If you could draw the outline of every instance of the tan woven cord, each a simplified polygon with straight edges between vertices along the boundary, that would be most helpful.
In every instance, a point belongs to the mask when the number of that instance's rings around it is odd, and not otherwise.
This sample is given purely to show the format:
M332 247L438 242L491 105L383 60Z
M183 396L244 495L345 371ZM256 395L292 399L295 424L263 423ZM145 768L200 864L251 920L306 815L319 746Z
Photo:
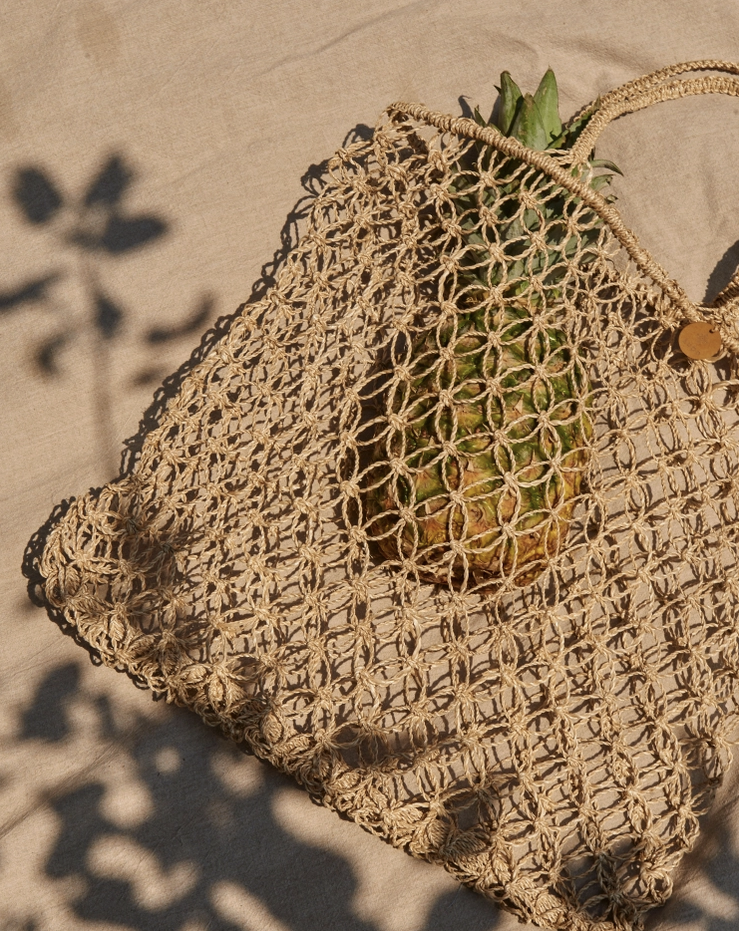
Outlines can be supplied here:
M688 361L675 347L675 331L688 319L719 324L726 347L739 351L731 289L712 308L693 305L573 164L585 164L597 131L573 160L530 150L476 124L400 103L386 111L371 139L338 151L302 236L264 300L246 306L225 335L185 380L128 475L75 501L51 529L39 565L48 601L104 661L199 715L295 778L318 799L397 847L434 862L522 918L561 931L630 931L671 893L671 870L697 837L698 822L729 763L736 733L739 662L739 377L732 352L715 364ZM615 91L594 128L647 100L678 96L673 75L706 67L738 73L735 64L698 62L665 70ZM736 92L736 82L709 78L684 92ZM482 510L493 507L492 529L478 530Z

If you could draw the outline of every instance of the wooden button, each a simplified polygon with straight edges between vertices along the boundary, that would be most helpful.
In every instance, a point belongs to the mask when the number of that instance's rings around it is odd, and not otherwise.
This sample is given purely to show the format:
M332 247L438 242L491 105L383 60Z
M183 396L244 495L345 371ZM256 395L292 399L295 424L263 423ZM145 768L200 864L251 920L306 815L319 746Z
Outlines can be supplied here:
M681 351L689 358L695 360L713 360L721 352L722 342L720 334L713 324L708 322L694 322L687 325L680 331L678 341Z

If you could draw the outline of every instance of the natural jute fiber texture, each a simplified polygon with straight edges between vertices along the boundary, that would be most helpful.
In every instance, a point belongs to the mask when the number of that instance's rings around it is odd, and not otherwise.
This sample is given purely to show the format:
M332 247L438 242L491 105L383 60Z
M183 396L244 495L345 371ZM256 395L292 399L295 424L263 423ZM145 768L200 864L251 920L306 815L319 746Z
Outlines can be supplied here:
M600 129L619 114L687 93L739 93L734 76L673 79L684 70L739 71L727 62L700 62L666 69L603 97L580 146L565 154L534 152L491 129L406 104L389 108L371 138L338 151L300 239L264 300L246 306L225 335L185 380L127 475L73 502L51 529L38 565L49 604L104 662L191 710L299 781L317 798L397 847L437 863L502 906L546 928L608 931L639 927L644 912L670 895L672 869L697 836L699 817L728 765L736 729L739 662L739 384L733 283L708 308L691 304L588 182L586 161ZM676 347L676 333L689 319L715 322L726 350L717 363L687 360ZM427 464L446 491L421 503ZM488 531L476 530L485 506L495 514Z

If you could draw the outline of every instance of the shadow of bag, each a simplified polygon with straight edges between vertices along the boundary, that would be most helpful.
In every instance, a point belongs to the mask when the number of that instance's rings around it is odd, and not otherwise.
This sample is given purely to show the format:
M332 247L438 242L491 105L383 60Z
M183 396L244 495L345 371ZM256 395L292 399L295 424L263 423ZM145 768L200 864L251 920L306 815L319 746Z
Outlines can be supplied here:
M604 95L572 150L537 153L492 128L401 103L388 108L370 138L337 152L302 236L264 300L248 306L184 382L127 475L74 501L50 531L38 563L49 605L102 661L197 714L302 784L316 798L397 847L434 862L527 921L555 929L631 929L671 892L671 870L696 839L699 819L727 768L737 722L739 426L736 319L739 283L733 280L710 306L695 305L644 249L590 180L588 159L598 134L611 119L661 100L717 92L739 96L739 64L695 62L664 69ZM715 361L687 359L674 338L690 322L706 322L724 345Z

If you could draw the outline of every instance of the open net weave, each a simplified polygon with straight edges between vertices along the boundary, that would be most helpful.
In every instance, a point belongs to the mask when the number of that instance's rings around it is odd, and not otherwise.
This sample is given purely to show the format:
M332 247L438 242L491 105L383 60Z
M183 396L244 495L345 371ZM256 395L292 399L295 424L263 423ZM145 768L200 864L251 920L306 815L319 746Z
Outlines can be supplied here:
M727 766L737 720L739 484L739 402L732 284L710 308L696 308L639 245L587 179L587 151L608 118L658 99L716 90L737 93L733 77L674 82L680 65L605 97L589 137L570 155L539 154L476 124L403 104L388 109L370 140L339 151L301 239L264 301L246 306L225 336L186 380L128 475L74 502L51 532L39 565L49 602L104 661L197 713L302 783L314 796L391 843L446 869L526 920L556 929L638 928L644 911L669 896L671 869L697 836L698 819ZM716 320L729 350L717 364L689 361L674 348L676 329L690 319Z

